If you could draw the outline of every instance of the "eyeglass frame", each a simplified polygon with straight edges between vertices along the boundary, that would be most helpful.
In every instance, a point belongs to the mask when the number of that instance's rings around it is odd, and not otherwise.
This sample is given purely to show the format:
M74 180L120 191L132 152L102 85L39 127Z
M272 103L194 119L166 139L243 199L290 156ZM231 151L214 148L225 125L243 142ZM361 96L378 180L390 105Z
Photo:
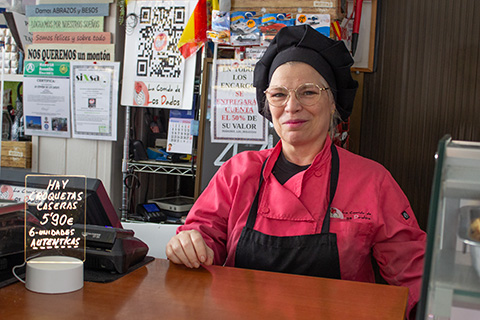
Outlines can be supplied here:
M329 87L320 87L318 84L314 83L303 83L298 86L294 89L288 89L287 87L283 86L273 86L279 88L283 88L288 91L288 95L286 100L284 104L280 106L276 106L272 104L271 103L268 99L268 93L267 91L271 88L269 87L263 92L265 95L267 101L272 107L279 108L284 108L287 104L289 100L292 97L291 92L292 91L296 92L295 93L295 98L296 98L298 102L305 106L310 106L314 104L320 100L321 95L322 91L326 91L332 89ZM316 86L319 90L320 91L319 95L318 100L313 103L310 105L306 105L300 102L300 100L297 95L297 90L301 87L306 85L312 85Z

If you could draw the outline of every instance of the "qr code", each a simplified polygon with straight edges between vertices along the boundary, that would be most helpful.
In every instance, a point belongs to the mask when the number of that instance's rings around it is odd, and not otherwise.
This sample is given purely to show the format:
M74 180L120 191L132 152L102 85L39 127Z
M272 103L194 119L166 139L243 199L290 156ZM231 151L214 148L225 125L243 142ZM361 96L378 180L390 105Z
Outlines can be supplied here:
M177 79L182 76L183 59L177 47L180 38L185 26L185 6L174 6L170 7L144 7L140 8L138 39L137 76Z

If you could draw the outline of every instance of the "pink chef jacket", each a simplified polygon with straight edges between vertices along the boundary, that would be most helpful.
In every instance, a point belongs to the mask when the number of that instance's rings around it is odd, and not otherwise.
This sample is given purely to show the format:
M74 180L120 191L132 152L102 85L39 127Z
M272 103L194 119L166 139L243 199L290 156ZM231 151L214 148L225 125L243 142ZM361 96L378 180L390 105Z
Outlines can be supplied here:
M290 236L321 233L323 217L328 205L328 191L330 172L330 150L331 140L327 138L325 146L308 169L292 177L282 186L271 172L281 150L281 141L272 149L257 151L245 151L231 158L217 172L190 211L184 225L180 226L177 231L196 229L201 232L207 244L214 252L214 263L219 265L234 266L236 246L248 216L249 210L257 190L261 168L264 161L268 157L264 172L264 181L260 195L255 230L273 236ZM426 235L419 227L407 198L389 172L380 164L352 153L342 148L338 148L340 167L338 185L331 209L330 232L337 234L341 276L345 280L375 282L371 261L371 254L377 260L381 274L389 284L409 287L408 315L413 306L419 301Z

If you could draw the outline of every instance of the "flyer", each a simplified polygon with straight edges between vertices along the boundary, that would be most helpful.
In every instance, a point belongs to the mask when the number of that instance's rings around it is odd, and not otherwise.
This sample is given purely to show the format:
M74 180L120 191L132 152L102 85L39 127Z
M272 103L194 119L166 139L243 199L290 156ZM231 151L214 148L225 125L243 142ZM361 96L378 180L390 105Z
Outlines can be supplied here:
M101 62L95 63L71 62L71 103L72 125L72 137L77 138L101 140L111 140L115 141L117 138L117 107L119 62Z
M230 142L254 144L266 144L268 140L268 129L267 120L258 113L256 99L255 89L253 86L253 73L256 60L246 60L218 59L217 64L213 93L211 117L211 132L212 142L226 143Z
M69 63L61 62L54 62L46 63L39 61L25 61L23 88L24 96L24 112L25 134L30 135L43 136L70 137L71 133L70 124L70 111L69 80L70 70Z

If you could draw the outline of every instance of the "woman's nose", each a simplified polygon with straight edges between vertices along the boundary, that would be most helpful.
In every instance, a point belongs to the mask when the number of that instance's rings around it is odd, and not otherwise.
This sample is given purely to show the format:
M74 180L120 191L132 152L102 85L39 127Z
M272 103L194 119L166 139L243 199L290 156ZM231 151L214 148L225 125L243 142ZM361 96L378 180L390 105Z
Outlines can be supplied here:
M301 103L300 102L297 98L295 93L291 91L287 101L284 109L290 112L295 112L301 109L302 107Z

